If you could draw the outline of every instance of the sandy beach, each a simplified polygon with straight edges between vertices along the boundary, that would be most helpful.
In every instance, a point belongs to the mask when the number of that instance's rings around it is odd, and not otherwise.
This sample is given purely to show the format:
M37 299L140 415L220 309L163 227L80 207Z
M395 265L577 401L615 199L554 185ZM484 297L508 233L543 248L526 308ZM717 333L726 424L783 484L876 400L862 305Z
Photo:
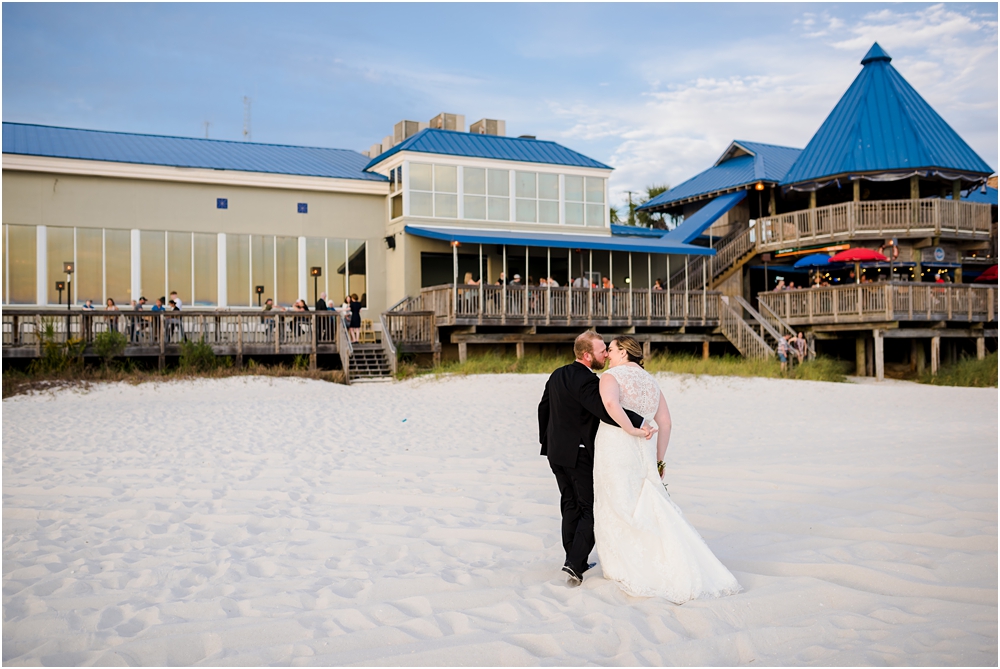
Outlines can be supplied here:
M667 458L670 495L746 590L735 597L676 604L626 596L595 568L579 588L567 588L560 567L558 491L546 460L538 455L536 408L546 377L507 375L445 378L347 387L318 381L258 378L97 387L3 400L3 663L10 665L593 665L995 665L997 661L997 493L998 394L996 389L941 388L901 382L838 384L759 379L658 376L676 422Z

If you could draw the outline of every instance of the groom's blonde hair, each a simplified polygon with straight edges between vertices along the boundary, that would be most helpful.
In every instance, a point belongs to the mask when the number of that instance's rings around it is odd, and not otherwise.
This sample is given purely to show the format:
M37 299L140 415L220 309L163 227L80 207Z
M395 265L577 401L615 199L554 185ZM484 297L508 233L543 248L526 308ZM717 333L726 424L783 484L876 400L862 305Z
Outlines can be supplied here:
M583 359L584 354L588 353L593 354L593 340L600 340L603 344L603 337L594 331L589 330L580 334L576 339L574 343L574 354L576 359Z

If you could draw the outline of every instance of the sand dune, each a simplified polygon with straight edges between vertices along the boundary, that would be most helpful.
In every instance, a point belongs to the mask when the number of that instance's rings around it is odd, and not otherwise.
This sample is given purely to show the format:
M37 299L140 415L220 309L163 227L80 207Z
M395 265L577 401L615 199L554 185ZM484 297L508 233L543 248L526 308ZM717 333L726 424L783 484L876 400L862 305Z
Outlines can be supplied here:
M210 664L511 665L870 664L997 665L997 391L897 384L830 384L757 379L659 377L676 423L668 458L670 494L746 590L738 596L683 604L628 597L594 569L578 589L562 581L556 485L537 444L535 411L544 376L461 377L347 387L320 382L262 378L98 387L3 401L3 659L5 664L128 665Z

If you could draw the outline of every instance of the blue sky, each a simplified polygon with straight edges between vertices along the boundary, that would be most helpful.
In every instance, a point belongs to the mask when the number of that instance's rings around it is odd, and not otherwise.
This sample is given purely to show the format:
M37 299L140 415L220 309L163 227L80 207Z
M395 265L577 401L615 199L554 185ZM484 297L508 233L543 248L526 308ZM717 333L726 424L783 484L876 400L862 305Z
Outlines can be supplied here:
M617 168L612 181L613 204L626 189L639 190L652 183L677 184L709 166L734 138L803 147L857 74L862 56L876 39L893 57L893 64L995 170L998 162L998 4L3 4L3 120L75 127L200 137L208 120L211 138L241 140L244 95L252 96L252 140L362 150L388 134L398 119L427 120L441 111L464 114L468 124L482 117L505 119L508 135L531 134L560 142Z

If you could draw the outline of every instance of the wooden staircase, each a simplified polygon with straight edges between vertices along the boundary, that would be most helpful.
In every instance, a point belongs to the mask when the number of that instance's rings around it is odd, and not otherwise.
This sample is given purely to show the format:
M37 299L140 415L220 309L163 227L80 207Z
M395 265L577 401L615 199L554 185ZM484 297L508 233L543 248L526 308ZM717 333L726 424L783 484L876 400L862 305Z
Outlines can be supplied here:
M700 290L707 280L709 290L714 289L737 271L756 254L756 247L753 228L748 227L734 232L722 239L715 248L716 256L703 256L686 262L686 266L671 275L669 284L671 289L684 290Z
M385 349L382 344L363 344L355 343L350 357L349 368L349 378L351 383L370 381L392 380L392 368Z
M742 314L731 306L724 299L719 302L720 329L724 335L737 349L745 357L764 359L774 357L775 351L754 327L743 318Z

